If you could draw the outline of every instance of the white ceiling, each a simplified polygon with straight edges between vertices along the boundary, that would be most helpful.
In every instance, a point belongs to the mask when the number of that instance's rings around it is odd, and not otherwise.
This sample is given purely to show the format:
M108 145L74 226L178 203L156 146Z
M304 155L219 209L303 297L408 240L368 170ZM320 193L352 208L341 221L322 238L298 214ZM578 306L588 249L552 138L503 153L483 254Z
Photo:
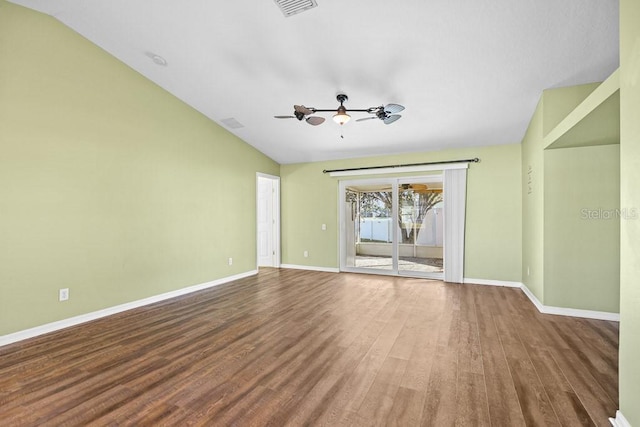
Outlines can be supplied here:
M420 152L450 148L515 143L520 142L543 89L605 80L618 66L618 0L398 0L317 0L319 6L286 19L273 0L212 1L142 0L13 0L14 2L50 14L281 164L406 152ZM329 120L317 127L293 119L279 120L272 116L292 114L294 103L317 108L337 108L336 95L344 91L349 97L346 108L366 108L394 102L406 106L402 119L388 126L379 120L351 121L342 127ZM230 130L221 120L234 118L245 127ZM147 54L154 53L166 59L167 66L157 66ZM366 117L366 113L353 113L352 119Z

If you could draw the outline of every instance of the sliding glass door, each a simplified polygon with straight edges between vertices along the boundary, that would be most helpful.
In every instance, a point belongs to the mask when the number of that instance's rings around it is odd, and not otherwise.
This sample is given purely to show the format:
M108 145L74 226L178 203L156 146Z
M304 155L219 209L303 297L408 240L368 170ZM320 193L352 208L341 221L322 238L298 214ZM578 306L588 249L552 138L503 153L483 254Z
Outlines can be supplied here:
M443 247L444 237L443 204L443 188L442 175L431 175L418 178L345 181L340 184L341 204L341 269L345 271L408 275L443 279Z

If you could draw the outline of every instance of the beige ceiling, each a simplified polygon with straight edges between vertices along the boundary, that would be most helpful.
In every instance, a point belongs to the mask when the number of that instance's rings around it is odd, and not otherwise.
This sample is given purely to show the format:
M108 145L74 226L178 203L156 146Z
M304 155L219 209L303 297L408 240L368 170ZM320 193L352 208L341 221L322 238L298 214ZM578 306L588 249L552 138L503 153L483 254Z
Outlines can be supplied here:
M318 6L286 19L273 0L210 1L137 0L13 0L19 4L47 12L281 164L404 152L420 152L450 148L515 143L521 140L543 89L605 80L618 66L618 1L608 0L430 0L386 1L382 0L318 1ZM347 109L366 108L394 102L406 106L401 119L389 126L378 120L351 121L341 128L329 119L318 127L293 119L277 120L272 116L292 114L294 103L317 108L337 108L336 95L341 92L348 94ZM157 65L151 56L160 55L168 64ZM229 128L234 118L243 128ZM367 117L366 113L353 113L353 119Z

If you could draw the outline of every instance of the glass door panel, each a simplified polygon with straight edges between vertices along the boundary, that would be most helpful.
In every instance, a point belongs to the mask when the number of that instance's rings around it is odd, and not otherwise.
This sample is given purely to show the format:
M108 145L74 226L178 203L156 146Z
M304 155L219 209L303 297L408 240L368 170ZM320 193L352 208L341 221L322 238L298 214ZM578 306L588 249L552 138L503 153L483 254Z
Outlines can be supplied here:
M346 203L344 216L346 220L346 266L361 269L368 269L394 271L394 235L392 215L393 209L393 191L390 184L379 184L381 185L351 186L346 188Z
M439 277L443 272L443 233L444 229L443 218L443 187L442 180L435 181L430 179L423 181L416 180L398 183L398 224L399 228L398 245L398 271L402 274L415 274Z

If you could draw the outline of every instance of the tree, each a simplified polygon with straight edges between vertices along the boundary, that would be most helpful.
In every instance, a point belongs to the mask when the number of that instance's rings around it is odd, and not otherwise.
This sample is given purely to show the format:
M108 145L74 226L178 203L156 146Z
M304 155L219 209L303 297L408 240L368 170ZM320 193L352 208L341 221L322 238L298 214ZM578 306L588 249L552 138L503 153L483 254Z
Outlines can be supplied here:
M391 204L387 200L383 198L383 192L377 192L373 193L361 193L360 200L360 211L362 217L370 217L389 218L391 215Z
M401 243L413 244L428 212L438 203L442 201L442 193L438 190L427 190L415 191L408 185L402 185L399 189L399 195L398 224L400 228ZM375 191L361 193L360 202L361 213L366 212L386 213L388 216L392 211L392 191Z

